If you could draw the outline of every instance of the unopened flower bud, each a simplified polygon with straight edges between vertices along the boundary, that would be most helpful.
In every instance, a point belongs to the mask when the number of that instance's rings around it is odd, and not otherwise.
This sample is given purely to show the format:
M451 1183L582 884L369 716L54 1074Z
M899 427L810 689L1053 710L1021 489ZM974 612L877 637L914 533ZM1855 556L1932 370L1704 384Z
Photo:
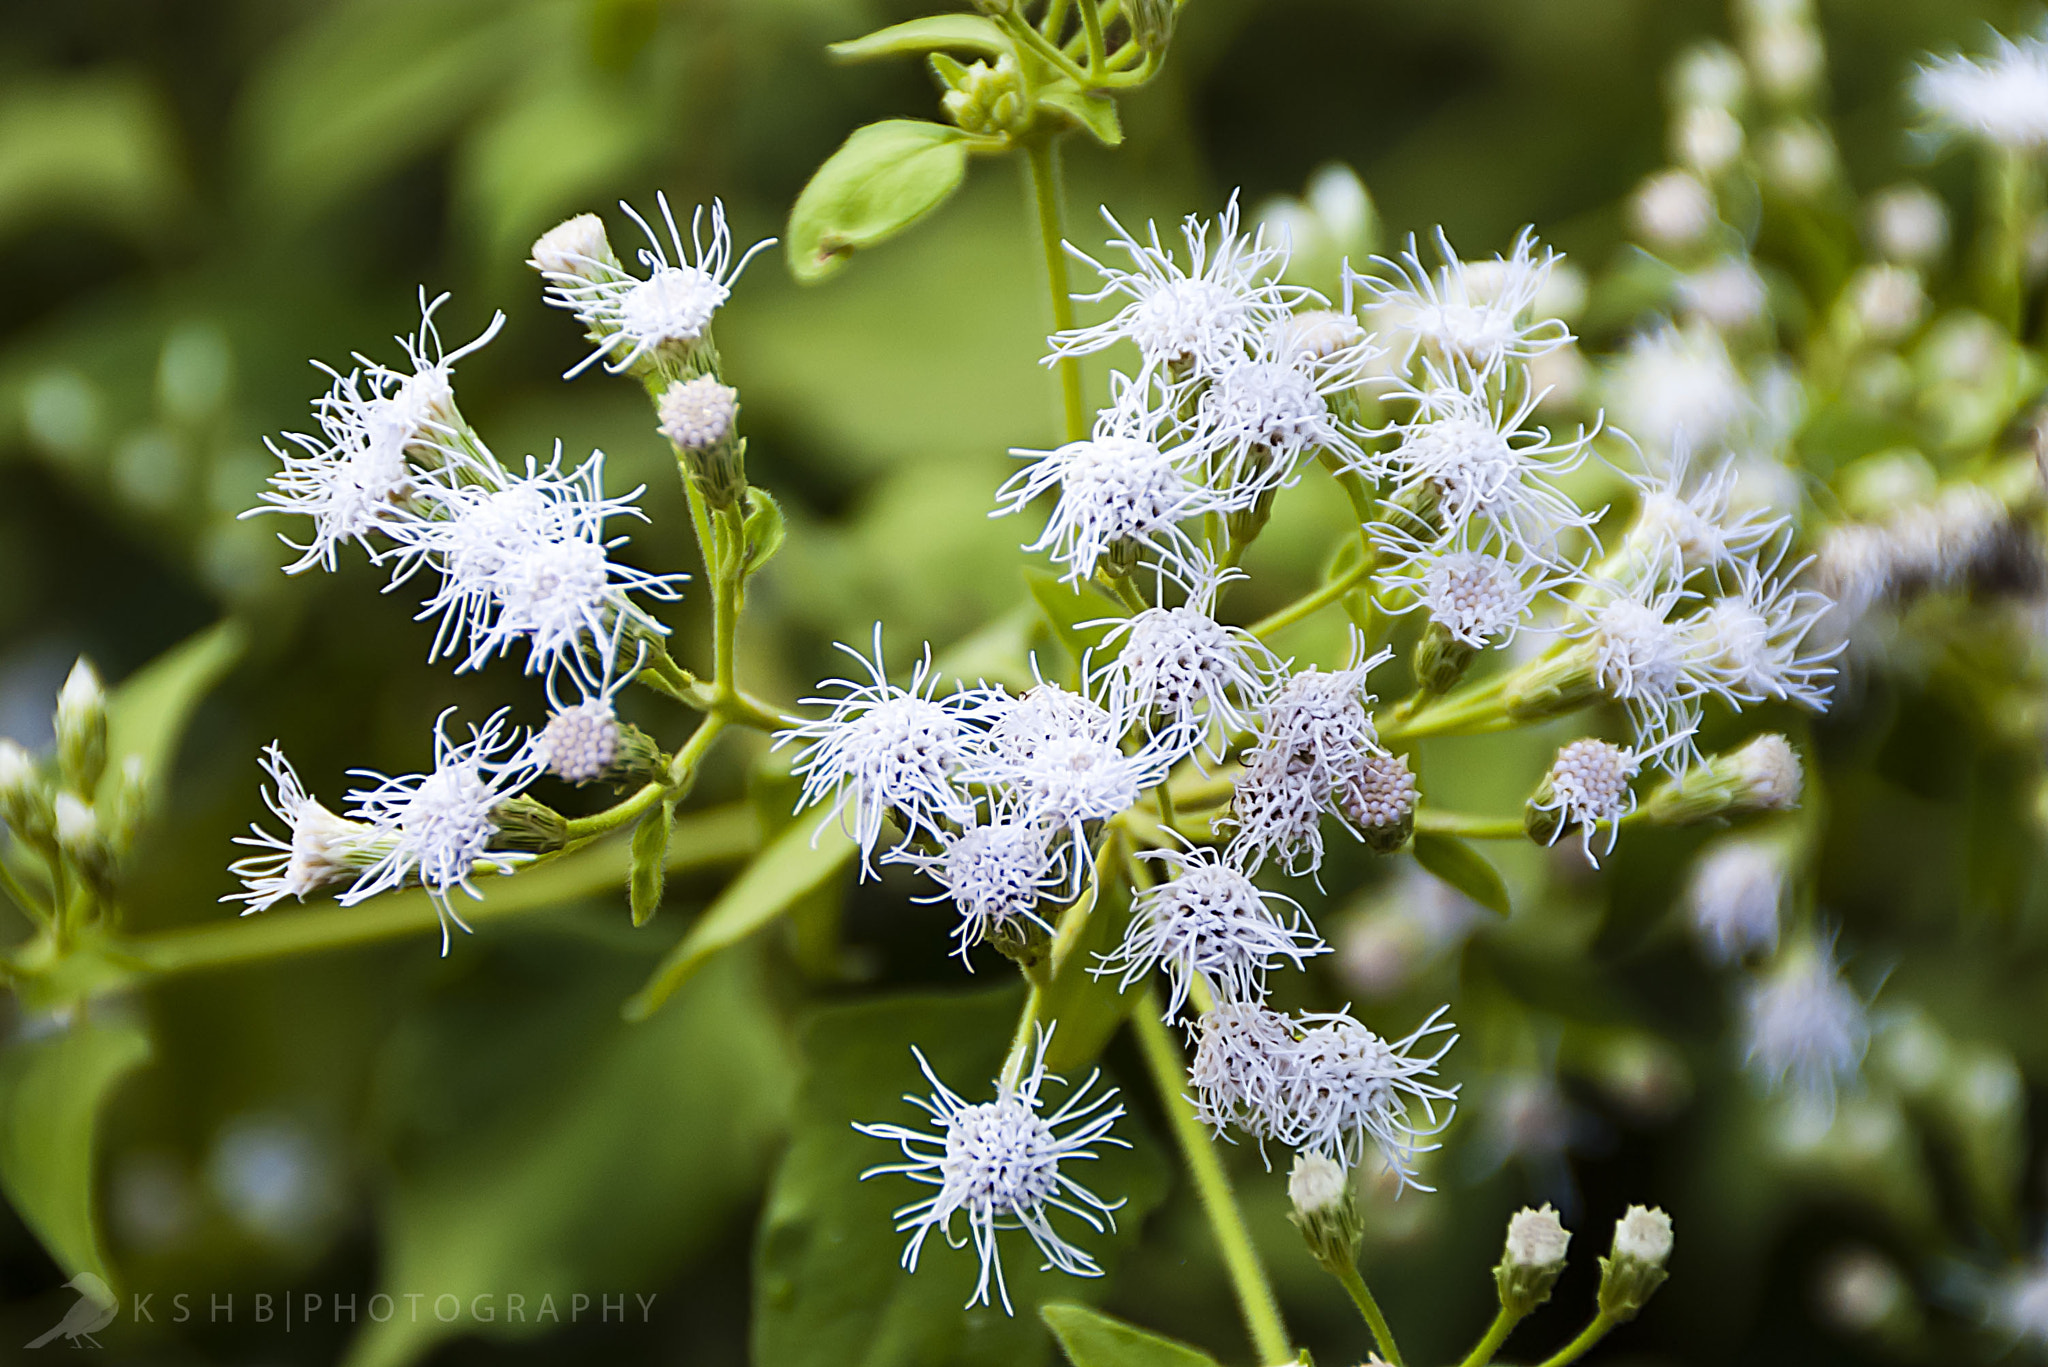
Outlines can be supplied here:
M1519 670L1504 690L1503 704L1508 715L1517 720L1537 720L1573 711L1600 697L1597 651L1589 644L1583 643Z
M1367 754L1355 771L1340 777L1336 797L1341 812L1368 847L1379 853L1391 853L1407 841L1413 829L1418 793L1416 780L1404 755Z
M1820 77L1825 58L1821 39L1807 20L1778 20L1762 25L1752 36L1747 46L1749 64L1759 87L1774 98L1785 101L1798 100L1812 91Z
M1766 137L1761 148L1763 164L1770 183L1782 193L1795 198L1809 198L1825 188L1838 172L1838 159L1833 143L1824 131L1812 124L1796 123L1780 127Z
M59 771L66 788L88 799L94 793L106 764L107 722L104 691L97 674L89 662L80 657L58 695L55 722Z
M1941 200L1919 184L1902 184L1882 192L1869 205L1869 234L1878 252L1889 260L1911 266L1927 266L1945 251L1949 236L1948 213Z
M537 740L549 773L568 782L580 785L602 780L623 784L648 782L665 771L668 760L654 740L638 728L618 721L608 703L596 700L554 712Z
M707 374L673 382L658 400L659 430L670 440L691 477L712 507L721 509L737 506L745 495L744 444L736 435L737 391Z
M1639 757L1605 740L1584 738L1562 746L1525 806L1525 830L1533 841L1547 847L1572 830L1580 830L1589 854L1594 829L1604 824L1611 829L1632 810L1633 793L1630 784L1640 765Z
M1178 5L1175 0L1126 0L1125 11L1132 38L1142 51L1155 56L1164 52L1171 40L1177 17Z
M1659 785L1644 802L1645 816L1659 824L1678 825L1751 812L1788 810L1798 805L1803 789L1803 766L1785 736L1767 732L1733 751L1714 756Z
M1015 132L1025 111L1023 87L1014 59L1006 53L993 64L979 61L961 67L957 62L933 60L934 68L949 87L939 101L948 118L967 133L992 135Z
M1716 176L1730 167L1741 153L1744 137L1742 125L1726 108L1712 105L1694 105L1684 110L1675 121L1672 137L1674 155L1681 163L1707 177Z
M1855 323L1863 335L1879 343L1894 343L1912 331L1924 314L1927 301L1918 273L1909 267L1881 265L1866 267L1857 273L1845 291L1845 297Z
M1747 74L1739 57L1723 43L1708 41L1688 51L1674 66L1672 91L1675 99L1682 105L1693 106L1705 105L1731 109L1743 99L1747 85Z
M1555 1283L1565 1268L1570 1234L1561 1223L1554 1208L1548 1202L1539 1209L1522 1208L1509 1220L1502 1261L1494 1270L1501 1307L1516 1318L1524 1317L1548 1299Z
M1413 668L1418 687L1427 694L1435 695L1447 692L1459 682L1479 652L1479 647L1460 639L1440 623L1432 621L1425 628L1414 650Z
M610 244L603 224L596 214L584 213L566 220L542 235L534 244L528 264L545 277L564 276L595 283L620 279L626 273Z
M1333 1269L1354 1267L1362 1231L1351 1177L1343 1167L1327 1157L1299 1152L1289 1175L1288 1192L1293 1208L1289 1218L1300 1228L1313 1255L1325 1266Z
M562 815L531 797L519 795L500 802L490 810L491 820L498 833L493 845L510 850L546 853L561 849L567 842L567 821Z
M1672 1221L1661 1209L1631 1206L1623 1218L1617 1221L1610 1257L1601 1260L1602 1275L1597 1302L1602 1313L1615 1321L1631 1320L1668 1276L1665 1269L1674 1245Z
M9 739L0 738L0 818L19 836L25 838L48 834L51 823L48 795L44 790L35 760L23 747Z

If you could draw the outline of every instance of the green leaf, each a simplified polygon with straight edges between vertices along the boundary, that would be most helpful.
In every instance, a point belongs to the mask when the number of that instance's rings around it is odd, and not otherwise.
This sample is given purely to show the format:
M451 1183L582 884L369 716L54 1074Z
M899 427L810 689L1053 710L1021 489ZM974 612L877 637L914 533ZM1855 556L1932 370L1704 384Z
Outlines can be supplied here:
M1096 1284L1041 1270L1028 1236L1007 1230L999 1238L1015 1318L998 1306L963 1309L978 1276L976 1254L931 1237L913 1274L899 1266L905 1236L894 1232L891 1211L929 1191L891 1173L861 1181L863 1171L901 1157L896 1145L854 1131L854 1122L929 1123L902 1095L928 1090L909 1051L916 1044L941 1080L973 1101L992 1095L1021 999L1008 987L992 993L898 996L826 1008L812 1015L799 1039L802 1069L790 1144L772 1182L756 1245L752 1361L783 1367L910 1367L943 1362L951 1367L1030 1367L1047 1359L1050 1344L1032 1311L1051 1297L1070 1298ZM1117 1254L1131 1246L1165 1184L1157 1147L1128 1116L1116 1125L1133 1150L1102 1149L1099 1160L1074 1165L1077 1178L1106 1200L1127 1197L1113 1231L1099 1235L1054 1211L1055 1227L1110 1269Z
M1509 893L1499 874L1488 861L1463 839L1434 832L1416 831L1412 844L1414 855L1423 868L1479 904L1503 916L1510 915Z
M1030 567L1025 570L1027 586L1053 633L1072 655L1078 665L1084 654L1098 647L1115 623L1103 619L1121 619L1128 615L1124 605L1089 582L1070 583L1042 568Z
M1119 146L1124 137L1115 100L1105 95L1084 92L1068 80L1061 80L1037 92L1039 102L1060 111L1106 146Z
M1071 910L1060 919L1061 939L1056 940L1051 980L1042 1009L1044 1020L1057 1025L1048 1053L1048 1066L1058 1073L1090 1067L1140 996L1136 990L1127 995L1119 992L1116 978L1098 976L1089 970L1121 941L1131 916L1132 889L1122 870L1100 867L1083 896L1085 919L1078 929L1069 933ZM1121 846L1112 846L1111 858L1121 858Z
M663 801L646 812L637 824L632 838L629 892L632 921L635 926L645 925L658 910L665 884L667 850L674 822L673 802Z
M830 45L827 50L837 60L850 63L940 49L968 50L996 58L1012 50L999 25L980 15L948 14L924 17L897 24L858 38Z
M140 1026L81 1022L59 1033L14 1043L0 1054L0 1185L16 1212L68 1276L88 1272L111 1284L113 1280L94 1222L94 1138L101 1109L121 1080L150 1057L151 1043Z
M1041 1305L1040 1314L1075 1367L1217 1367L1215 1358L1191 1346L1144 1330L1084 1305L1060 1302Z
M59 81L32 79L30 66L16 70L0 103L0 235L11 235L38 222L94 221L157 245L182 218L191 197L180 168L189 161L176 141L176 126L140 72L118 74L101 65L92 72Z
M746 510L742 522L744 544L742 576L750 577L761 569L783 545L787 537L786 521L779 504L766 490L751 486L746 489Z
M802 820L784 831L726 888L624 1008L627 1020L644 1020L656 1012L670 995L716 954L756 932L843 870L859 848L829 816L822 824Z
M967 157L966 137L959 129L924 121L898 119L858 128L809 180L792 209L787 232L787 248L792 272L800 282L816 283L842 268L852 253L887 240L939 206L956 191L964 176Z
M97 799L104 803L123 781L129 757L139 758L142 790L154 799L161 796L164 779L195 708L242 655L247 637L241 625L230 618L200 632L143 667L112 692L108 702L110 762Z

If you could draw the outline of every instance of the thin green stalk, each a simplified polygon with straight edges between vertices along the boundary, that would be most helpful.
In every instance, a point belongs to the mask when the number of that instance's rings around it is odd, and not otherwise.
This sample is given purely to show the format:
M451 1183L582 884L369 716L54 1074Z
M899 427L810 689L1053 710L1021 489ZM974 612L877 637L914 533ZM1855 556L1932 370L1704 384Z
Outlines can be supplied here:
M1059 72L1085 87L1093 83L1090 74L1072 60L1063 50L1013 10L997 20L1000 26L1034 55Z
M1049 0L1039 26L1041 33L1051 40L1058 41L1058 35L1062 30L1070 0Z
M569 820L566 824L566 839L569 844L576 845L609 833L635 821L667 794L668 786L665 782L653 780L619 803L598 813ZM700 733L717 719L708 717L699 727Z
M1156 992L1148 989L1131 1016L1148 1069L1167 1113L1231 1281L1259 1363L1275 1365L1295 1356L1272 1290L1211 1139L1185 1095L1186 1068L1178 1045L1161 1019Z
M1107 55L1104 34L1103 20L1096 0L1078 0L1086 44L1086 67L1092 79L1100 79L1106 72Z
M719 562L714 570L713 683L714 698L722 704L736 697L736 641L739 613L739 597L743 573L744 537L739 510L734 508L718 512L714 533L719 545Z
M1262 619L1249 629L1254 636L1263 639L1339 600L1370 577L1377 567L1376 560L1362 559L1359 563L1314 591Z
M4 861L0 859L0 890L31 920L39 925L48 925L52 914L18 879Z
M1350 1295L1374 1336L1380 1355L1393 1367L1406 1367L1390 1329L1375 1299L1354 1264L1341 1263L1331 1269Z
M1076 325L1064 247L1062 178L1058 145L1051 136L1041 136L1025 142L1027 161L1034 196L1056 331L1067 331ZM1088 423L1078 359L1065 355L1056 362L1061 388L1067 441L1080 441L1088 435Z
M1522 1318L1503 1307L1480 1340L1462 1361L1458 1367L1487 1367L1494 1355Z
M1493 840L1526 838L1526 830L1521 817L1492 817L1466 813L1440 811L1424 807L1417 810L1415 816L1415 830L1472 839Z
M1603 1312L1596 1316L1574 1340L1542 1363L1539 1367L1563 1367L1581 1357L1601 1340L1614 1326L1618 1321Z

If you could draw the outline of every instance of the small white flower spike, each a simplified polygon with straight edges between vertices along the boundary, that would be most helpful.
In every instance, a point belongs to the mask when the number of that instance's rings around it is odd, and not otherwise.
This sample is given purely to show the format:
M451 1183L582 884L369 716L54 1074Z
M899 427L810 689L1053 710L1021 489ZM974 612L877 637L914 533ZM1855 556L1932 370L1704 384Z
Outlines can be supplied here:
M1458 1087L1441 1088L1426 1080L1458 1038L1454 1033L1427 1056L1415 1047L1428 1037L1454 1028L1442 1020L1449 1007L1440 1007L1413 1033L1398 1041L1386 1041L1345 1013L1303 1013L1296 1019L1301 1036L1290 1053L1281 1110L1273 1125L1275 1137L1289 1146L1356 1168L1371 1144L1401 1187L1433 1190L1416 1180L1416 1156L1441 1146L1429 1141L1451 1124Z
M1192 985L1199 980L1217 1003L1262 1000L1266 975L1282 959L1299 969L1314 955L1328 952L1299 904L1279 893L1262 890L1214 850L1200 847L1188 851L1152 850L1145 855L1173 866L1172 878L1139 891L1133 901L1132 918L1121 944L1090 971L1099 976L1120 975L1120 989L1127 991L1156 967L1166 974L1170 987L1164 1018L1171 1021L1185 1005Z
M1434 238L1440 264L1434 272L1421 263L1413 237L1399 259L1373 258L1387 272L1384 278L1346 271L1346 287L1356 286L1368 299L1375 319L1407 344L1396 358L1404 366L1419 350L1427 359L1469 377L1491 374L1508 361L1528 361L1572 342L1570 329L1559 319L1536 316L1535 304L1561 257L1549 248L1539 248L1532 229L1522 230L1507 256L1487 262L1462 262L1440 228Z
M1274 1137L1273 1121L1282 1113L1295 1035L1289 1019L1253 1001L1219 1003L1214 1010L1204 1013L1196 1027L1197 1044L1190 1072L1197 1116L1220 1138L1233 1127L1261 1141Z
M1775 951L1780 934L1780 908L1784 897L1787 874L1785 856L1776 846L1761 840L1733 837L1714 843L1695 860L1684 897L1686 910L1704 952L1717 963L1732 964L1752 953Z
M1651 455L1645 463L1651 468L1630 478L1637 490L1637 513L1629 534L1633 549L1652 567L1665 563L1661 557L1674 551L1684 572L1712 569L1742 561L1791 527L1791 515L1755 507L1738 511L1732 506L1741 471L1733 460L1723 460L1703 472L1696 471L1689 446L1681 438L1668 456Z
M940 1081L921 1052L911 1050L933 1091L929 1098L907 1094L904 1099L928 1113L936 1133L890 1124L854 1124L860 1133L899 1144L907 1161L872 1167L860 1179L896 1172L939 1189L931 1196L894 1211L897 1231L911 1233L902 1257L902 1267L914 1272L927 1236L937 1229L957 1248L971 1242L979 1262L979 1277L967 1305L1001 1303L1006 1314L1014 1314L1003 1273L997 1233L1015 1228L1027 1232L1047 1266L1083 1278L1102 1275L1096 1260L1055 1231L1049 1218L1055 1209L1072 1215L1097 1232L1114 1228L1114 1212L1123 1202L1106 1202L1062 1171L1063 1163L1096 1159L1101 1146L1131 1147L1109 1132L1124 1113L1113 1087L1088 1098L1099 1074L1093 1073L1053 1113L1041 1115L1043 1085L1060 1079L1045 1072L1045 1054L1052 1032L1041 1030L1031 1065L1016 1082L1000 1085L995 1101L970 1104ZM955 1239L954 1222L964 1215L966 1236Z
M1838 1088L1854 1080L1868 1047L1870 1030L1866 1005L1841 977L1830 946L1812 943L1791 949L1780 964L1746 988L1743 1003L1747 1043L1746 1062L1773 1090L1789 1087L1798 1103L1824 1116L1832 1114Z
M1658 452L1673 451L1682 440L1696 449L1713 449L1751 415L1755 405L1717 330L1696 322L1682 329L1671 325L1635 337L1607 377L1608 400L1622 428Z
M1070 581L1090 578L1104 559L1123 549L1134 564L1139 549L1147 550L1165 573L1184 582L1191 578L1198 550L1178 524L1222 507L1220 498L1188 477L1178 460L1111 410L1098 424L1095 436L1048 451L1017 449L1012 454L1033 461L1006 481L996 495L1000 505L992 517L1021 512L1043 493L1057 491L1058 499L1041 535L1024 549L1049 552Z
M1912 98L1926 117L1949 132L1978 139L2004 150L2033 153L2048 147L2048 40L2034 35L2015 41L1996 34L1991 54L1975 61L1958 53L1932 59L1918 70L1911 85Z
M1348 423L1331 410L1331 400L1362 383L1372 352L1354 351L1339 365L1320 364L1297 351L1277 351L1261 338L1261 344L1220 364L1197 399L1192 428L1175 454L1187 470L1200 470L1204 481L1230 510L1250 508L1264 495L1295 483L1303 460L1319 451L1329 451L1351 467L1364 468L1371 464Z
M1672 616L1678 605L1699 595L1685 587L1685 575L1674 551L1667 547L1663 564L1641 574L1642 565L1631 566L1631 582L1599 581L1581 621L1569 629L1592 647L1594 679L1602 690L1626 709L1642 756L1661 755L1663 767L1672 771L1698 757L1689 737L1698 728L1707 681L1690 647L1690 632ZM1666 746L1673 737L1686 737L1676 746Z
M542 771L530 737L505 731L506 709L494 713L463 742L451 742L444 727L453 707L442 713L435 726L435 768L431 773L388 777L375 771L352 770L352 776L374 781L375 786L350 792L350 818L376 828L390 843L381 855L338 900L349 906L414 879L424 886L442 918L443 954L449 950L449 922L468 930L448 900L456 888L478 901L483 896L470 879L479 868L507 874L533 858L531 854L490 850L498 831L493 814L499 804L523 792Z
M968 950L996 935L1021 938L1027 924L1050 935L1054 928L1037 912L1038 903L1066 880L1062 860L1054 854L1049 830L1037 823L999 817L989 823L971 825L956 834L941 834L941 852L927 855L900 848L887 856L887 861L919 867L941 890L918 901L951 900L961 917L953 931L956 953L972 972Z
M1814 627L1834 609L1834 602L1822 593L1791 586L1807 561L1780 573L1785 550L1783 544L1767 562L1743 558L1729 564L1734 589L1680 624L1686 640L1686 671L1706 689L1736 706L1772 700L1794 702L1816 711L1825 711L1832 692L1833 660L1846 646L1842 641L1821 649L1807 644Z
M1637 799L1631 784L1645 762L1671 749L1691 743L1691 731L1676 734L1647 751L1590 738L1573 741L1560 748L1549 771L1529 805L1531 813L1554 814L1554 822L1545 844L1553 844L1566 830L1578 829L1586 859L1597 867L1593 844L1599 826L1607 826L1605 853L1611 853L1618 837L1618 822L1635 810Z
M244 902L243 915L267 910L288 896L303 901L308 893L356 877L391 851L394 837L379 828L338 817L309 795L279 745L275 741L265 749L261 762L273 785L263 791L264 803L286 828L282 838L252 823L249 835L235 837L234 842L263 852L234 861L229 870L243 881L244 891L223 897L222 902Z

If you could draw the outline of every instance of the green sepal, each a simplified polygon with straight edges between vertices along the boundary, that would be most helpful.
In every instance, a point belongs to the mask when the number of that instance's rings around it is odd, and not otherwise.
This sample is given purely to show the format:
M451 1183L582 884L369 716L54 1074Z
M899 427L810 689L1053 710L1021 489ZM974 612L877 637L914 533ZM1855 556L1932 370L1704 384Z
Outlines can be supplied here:
M1070 80L1062 79L1037 91L1038 102L1062 113L1104 145L1114 147L1121 144L1123 137L1116 101L1107 96L1083 91Z
M741 573L743 579L753 576L779 551L788 536L786 522L778 502L766 490L749 486L745 495L745 512L742 522L743 539Z

